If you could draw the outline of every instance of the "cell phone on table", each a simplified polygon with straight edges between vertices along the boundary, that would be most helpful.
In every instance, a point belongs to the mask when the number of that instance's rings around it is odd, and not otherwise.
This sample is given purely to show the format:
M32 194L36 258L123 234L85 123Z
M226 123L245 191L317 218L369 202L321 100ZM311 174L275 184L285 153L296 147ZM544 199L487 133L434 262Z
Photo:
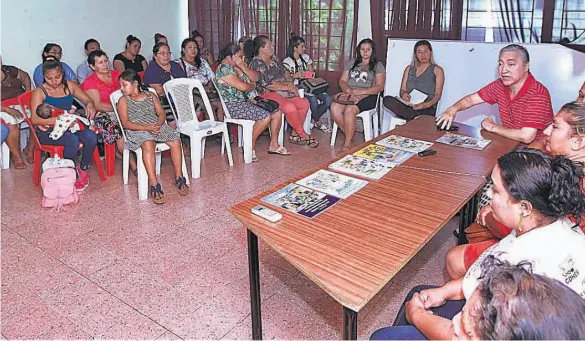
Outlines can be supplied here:
M313 72L306 71L304 74L304 78L309 79L313 79L315 77L315 73Z

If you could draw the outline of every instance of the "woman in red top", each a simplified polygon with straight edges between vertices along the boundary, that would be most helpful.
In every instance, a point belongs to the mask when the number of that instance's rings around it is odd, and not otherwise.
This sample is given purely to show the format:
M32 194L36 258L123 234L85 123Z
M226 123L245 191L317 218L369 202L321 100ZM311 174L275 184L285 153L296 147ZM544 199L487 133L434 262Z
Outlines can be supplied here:
M585 102L572 102L564 105L553 119L553 123L544 130L545 137L540 145L533 144L529 147L542 149L550 155L564 155L573 161L585 163ZM458 279L463 277L469 268L487 248L495 244L501 239L511 233L512 229L496 221L492 214L490 205L486 205L479 212L477 218L478 223L488 228L495 238L486 241L457 246L448 252L446 258L446 267L451 279ZM581 222L581 228L585 230L585 217Z
M110 95L121 87L118 81L121 72L117 70L111 70L106 53L100 50L96 50L91 52L88 56L88 62L91 68L94 72L88 76L80 86L95 103L95 108L98 113L94 119L93 125L102 130L101 138L105 144L111 144L116 143L121 154L124 149L124 143L120 125L117 119L110 101ZM130 166L133 172L137 170L135 160L130 157Z

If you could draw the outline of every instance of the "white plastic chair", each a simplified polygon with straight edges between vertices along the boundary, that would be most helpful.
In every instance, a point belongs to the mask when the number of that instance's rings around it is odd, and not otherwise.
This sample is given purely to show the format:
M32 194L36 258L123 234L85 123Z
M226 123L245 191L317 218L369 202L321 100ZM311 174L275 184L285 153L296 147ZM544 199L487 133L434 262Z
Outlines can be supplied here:
M364 138L366 142L378 136L379 134L379 113L380 94L377 95L376 105L374 109L364 111L359 113L357 117L362 119L363 123L364 131ZM335 146L336 139L338 127L337 123L333 122L332 133L330 146Z
M224 114L224 122L238 125L238 147L243 147L244 153L244 163L252 163L252 135L253 127L256 122L252 120L234 119L230 117L229 111L221 95L221 92L218 90L218 94L223 108ZM212 80L215 87L218 89L217 85L215 81L216 80Z
M6 143L4 142L1 147L1 169L7 169L9 168L10 156L10 151Z
M139 200L146 200L148 197L148 178L142 158L142 148L132 151L136 153L137 160L138 194ZM161 142L156 144L155 150L156 174L160 174L161 154L162 152L171 149L165 142ZM129 172L130 150L125 147L123 154L123 182L126 186L128 184ZM119 123L120 120L116 105L122 96L121 90L117 90L110 95L110 100ZM189 184L189 177L184 156L182 154L182 169L183 175L186 179L187 184ZM126 137L124 128L121 129L124 141L126 141ZM148 89L156 95L156 91L151 88Z
M208 97L202 83L198 80L186 78L177 78L166 82L163 86L167 98L172 99L173 103L171 107L177 123L177 127L179 132L190 137L191 153L191 170L193 178L200 178L200 173L201 159L204 157L206 137L218 134L222 134L222 140L221 155L227 149L229 165L233 167L233 162L227 124L216 120ZM199 122L195 110L193 91L197 87L203 100L209 119Z

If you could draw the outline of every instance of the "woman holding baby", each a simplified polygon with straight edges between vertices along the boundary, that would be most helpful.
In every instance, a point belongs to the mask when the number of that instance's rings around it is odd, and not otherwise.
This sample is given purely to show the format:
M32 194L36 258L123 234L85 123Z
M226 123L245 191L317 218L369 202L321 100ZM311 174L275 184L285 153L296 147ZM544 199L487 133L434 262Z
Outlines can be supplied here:
M36 127L36 133L41 144L52 145L60 145L64 147L63 152L64 158L73 160L77 154L79 143L83 143L82 159L77 167L78 179L75 186L78 191L82 191L89 185L89 170L94 150L97 143L97 134L86 127L74 133L66 130L61 137L55 140L48 137L54 128L42 129L45 125L54 126L61 110L73 113L72 106L74 97L85 105L85 116L90 120L95 119L96 111L93 100L74 82L65 80L63 65L57 60L48 60L42 64L42 70L45 82L33 91L31 102L31 121ZM51 117L47 118L40 117L37 113L37 108L43 103L51 105L54 109Z
M396 115L408 121L422 115L435 116L438 103L441 98L444 84L444 72L442 68L435 63L431 44L425 40L420 40L414 46L412 63L405 68L403 76L399 95L401 100L391 96L385 96L383 102L385 108L391 111ZM410 94L415 90L423 94L421 96L426 95L426 99L421 103L411 103L412 98Z

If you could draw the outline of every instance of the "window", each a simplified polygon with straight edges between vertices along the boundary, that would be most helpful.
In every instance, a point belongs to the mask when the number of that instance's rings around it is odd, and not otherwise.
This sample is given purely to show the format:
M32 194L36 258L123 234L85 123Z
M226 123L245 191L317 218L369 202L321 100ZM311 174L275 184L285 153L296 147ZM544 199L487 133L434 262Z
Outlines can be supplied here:
M300 36L305 37L307 49L307 53L311 56L315 63L315 67L319 70L336 71L342 70L353 54L354 47L355 43L353 38L354 34L354 0L300 0Z
M461 22L461 0L385 0L385 10L384 26L387 36L399 38L403 38L452 39L459 40L459 32L458 28Z
M556 0L554 11L554 18L552 31L553 41L560 41L562 40L576 44L585 44L585 1L579 0Z
M193 2L196 19L195 28L204 36L206 46L211 49L214 56L217 56L221 48L229 41L237 40L238 29L239 25L238 20L238 16L240 4L240 0L209 0L207 1L199 1Z

